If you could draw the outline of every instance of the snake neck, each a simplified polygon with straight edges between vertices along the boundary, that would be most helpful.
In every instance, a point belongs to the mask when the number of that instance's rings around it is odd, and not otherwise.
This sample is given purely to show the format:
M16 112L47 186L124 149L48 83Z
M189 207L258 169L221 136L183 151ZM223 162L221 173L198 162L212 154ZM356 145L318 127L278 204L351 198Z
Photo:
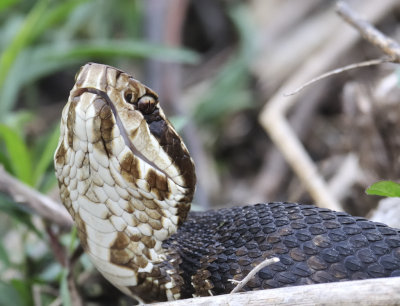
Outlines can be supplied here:
M127 114L118 108L116 96L118 81L109 84L110 74L116 71L99 64L99 71L95 71L96 77L106 79L108 86L102 87L102 82L91 83L92 66L81 72L81 83L77 82L71 93L69 101L63 110L60 141L55 154L55 165L62 201L74 219L77 226L80 241L91 260L104 277L125 293L132 296L149 296L149 300L160 299L175 299L180 297L179 290L182 280L178 273L179 257L174 253L163 248L162 243L177 231L179 226L186 218L193 195L195 181L193 165L186 149L180 142L180 138L164 118L161 110L140 117L134 130L130 125L135 117L131 116L131 121L124 119ZM173 150L175 157L167 159Z

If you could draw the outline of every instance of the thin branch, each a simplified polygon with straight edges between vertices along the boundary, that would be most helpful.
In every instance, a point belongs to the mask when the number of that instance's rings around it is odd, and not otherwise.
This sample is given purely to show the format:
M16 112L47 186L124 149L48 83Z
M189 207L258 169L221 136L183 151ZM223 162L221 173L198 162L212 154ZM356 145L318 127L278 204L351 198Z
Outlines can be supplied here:
M400 45L394 40L388 37L370 24L366 21L360 18L355 12L351 10L347 3L339 1L336 8L338 14L347 22L357 29L360 33L367 41L381 49L384 53L391 57L393 62L400 63Z
M358 68L363 67L381 64L387 62L393 62L393 58L385 57L383 58L370 60L362 62L352 64L332 70L310 80L291 92L286 93L282 94L285 96L289 96L297 94L300 91L316 82L333 75L339 74L344 72L347 71Z
M279 258L275 257L271 258L268 258L253 268L249 273L243 280L239 281L236 287L232 290L230 294L236 293L240 291L255 275L257 273L263 268L274 263L275 263L279 262Z
M39 215L44 218L63 227L70 228L73 224L72 218L64 207L59 203L44 195L13 177L0 165L0 192L3 192L11 196L15 201L24 205L34 211Z

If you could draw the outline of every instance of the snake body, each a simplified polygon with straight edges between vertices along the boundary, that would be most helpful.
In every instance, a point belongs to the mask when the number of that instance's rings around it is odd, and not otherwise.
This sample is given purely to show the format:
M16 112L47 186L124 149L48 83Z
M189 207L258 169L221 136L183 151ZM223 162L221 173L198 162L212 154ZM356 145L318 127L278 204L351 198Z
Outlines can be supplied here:
M281 261L262 269L243 289L248 290L317 283L400 275L400 231L362 218L313 206L293 203L270 203L204 212L189 213L196 180L193 162L185 145L165 116L158 103L157 94L124 72L106 65L87 63L79 72L67 103L62 113L60 139L55 155L55 167L62 201L74 219L82 246L100 273L124 293L147 302L229 293L235 286L231 279L242 280L253 267L265 259L276 256Z

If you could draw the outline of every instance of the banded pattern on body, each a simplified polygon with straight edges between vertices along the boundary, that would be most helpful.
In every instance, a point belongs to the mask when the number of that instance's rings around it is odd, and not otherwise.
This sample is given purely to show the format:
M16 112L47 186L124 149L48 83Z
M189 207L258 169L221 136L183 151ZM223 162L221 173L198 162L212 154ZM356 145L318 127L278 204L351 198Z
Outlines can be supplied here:
M377 277L400 276L400 230L343 213L294 203L271 203L205 212L188 214L195 187L194 165L184 144L164 115L159 105L156 93L120 70L104 65L89 63L81 68L62 114L60 140L55 155L55 167L62 201L74 219L82 245L95 266L109 281L126 294L148 302L217 294L229 293L234 286L230 279L241 280L260 262L266 258L279 257L280 262L262 269L243 289L254 290L296 285Z

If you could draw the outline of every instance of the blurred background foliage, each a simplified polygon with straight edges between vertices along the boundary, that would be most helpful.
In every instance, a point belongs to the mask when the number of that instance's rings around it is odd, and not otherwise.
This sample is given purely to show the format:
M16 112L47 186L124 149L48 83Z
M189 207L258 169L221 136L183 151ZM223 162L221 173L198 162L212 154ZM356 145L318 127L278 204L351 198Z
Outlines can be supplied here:
M309 202L310 198L303 186L274 147L257 119L267 100L281 93L280 86L308 64L319 66L320 53L328 47L332 53L330 67L336 68L341 65L382 56L379 51L355 38L351 46L341 50L340 40L333 40L342 22L334 13L334 1L290 0L0 0L0 166L20 181L58 201L58 190L53 168L53 154L58 141L60 116L79 67L90 61L112 65L126 71L159 93L161 105L183 137L196 163L198 182L194 205L196 209L277 200ZM379 179L399 178L400 168L397 158L400 146L397 135L400 123L398 77L393 77L394 67L389 64L341 74L318 83L301 94L288 117L324 179L333 181L338 170L350 160L352 164L343 171L351 176L341 184L340 198L346 210L357 215L367 215L376 205L376 199L362 195L366 187ZM127 305L132 302L110 285L95 271L85 255L81 254L75 232L42 219L23 204L30 199L11 198L0 186L0 305L82 305ZM399 40L400 5L393 0L384 0L379 6L387 8L376 20L387 35ZM351 4L373 12L378 11L374 0L348 0Z

